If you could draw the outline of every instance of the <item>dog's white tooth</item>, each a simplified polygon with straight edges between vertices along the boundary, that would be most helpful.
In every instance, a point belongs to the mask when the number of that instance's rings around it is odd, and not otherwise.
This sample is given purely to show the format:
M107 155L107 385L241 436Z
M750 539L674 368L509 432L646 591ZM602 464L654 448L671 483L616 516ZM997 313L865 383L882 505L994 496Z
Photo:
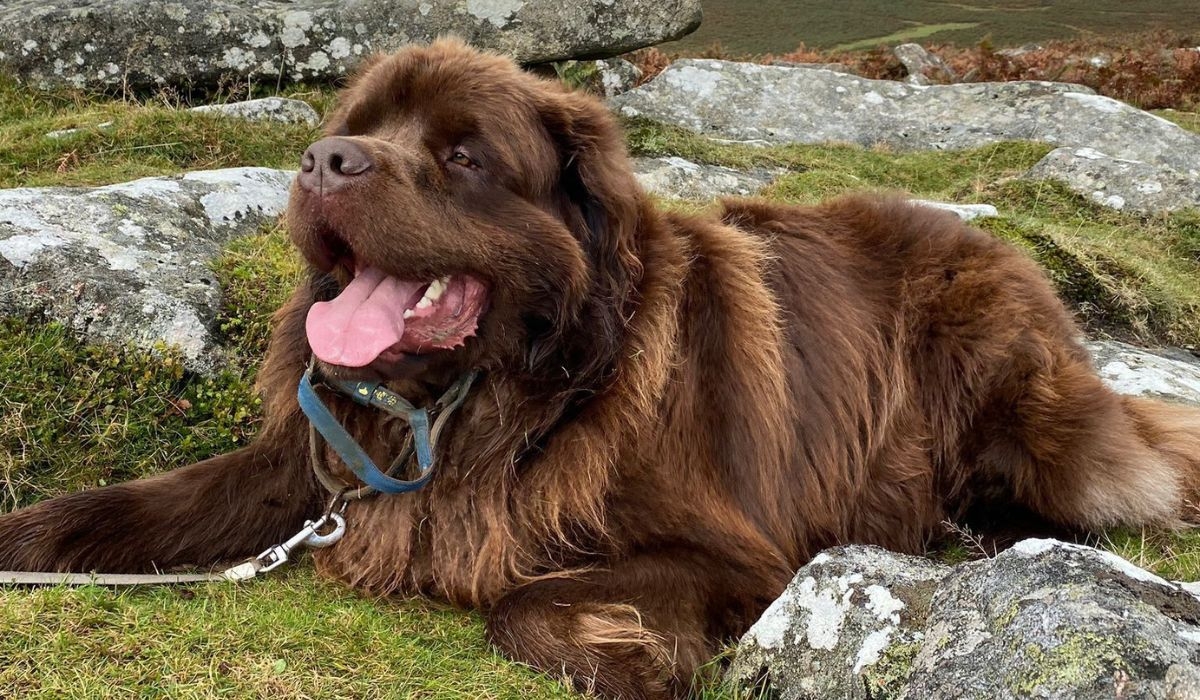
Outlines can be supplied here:
M408 319L415 315L414 311L412 309L408 309L404 311L403 315L403 319Z
M415 308L420 309L424 309L430 307L432 304L431 300L426 296L425 296L417 303Z
M444 284L441 280L436 280L430 284L424 296L424 298L434 301L438 300L444 292L446 288Z

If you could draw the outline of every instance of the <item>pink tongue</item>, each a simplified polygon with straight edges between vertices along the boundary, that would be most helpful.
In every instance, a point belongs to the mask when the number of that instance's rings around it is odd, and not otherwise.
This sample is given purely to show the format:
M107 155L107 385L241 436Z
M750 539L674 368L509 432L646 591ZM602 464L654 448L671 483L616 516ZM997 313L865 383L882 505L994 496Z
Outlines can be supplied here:
M384 351L400 342L405 326L403 314L407 306L423 285L419 283L403 281L387 275L377 268L369 267L359 272L348 286L332 301L314 303L307 314L306 331L311 349L320 360L333 364L350 367L360 367L370 364Z

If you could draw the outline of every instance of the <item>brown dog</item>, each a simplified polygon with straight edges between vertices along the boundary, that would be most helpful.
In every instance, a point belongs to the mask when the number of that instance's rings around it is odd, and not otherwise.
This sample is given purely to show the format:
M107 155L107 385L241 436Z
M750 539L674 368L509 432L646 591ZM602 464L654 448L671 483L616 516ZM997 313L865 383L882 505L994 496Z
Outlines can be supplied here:
M811 209L748 201L726 202L717 216L687 216L657 211L635 183L616 123L600 102L523 73L507 60L444 41L374 60L345 93L325 137L308 149L291 198L288 225L312 272L282 310L262 373L267 418L257 442L244 449L153 478L57 498L0 518L0 569L134 571L250 556L295 531L329 499L311 471L307 422L296 406L295 387L313 353L327 375L378 379L417 404L428 404L469 369L482 374L437 445L438 471L427 488L408 495L382 495L349 504L346 538L315 556L319 571L372 594L427 595L487 612L490 638L505 653L611 697L654 698L685 695L694 671L752 622L814 552L837 543L868 543L919 554L945 518L991 517L1001 527L1021 519L1055 529L1178 523L1200 475L1200 412L1114 395L1095 375L1069 316L1036 266L1013 249L947 215L891 199L852 197ZM408 437L405 424L326 391L325 400L377 463L387 463Z

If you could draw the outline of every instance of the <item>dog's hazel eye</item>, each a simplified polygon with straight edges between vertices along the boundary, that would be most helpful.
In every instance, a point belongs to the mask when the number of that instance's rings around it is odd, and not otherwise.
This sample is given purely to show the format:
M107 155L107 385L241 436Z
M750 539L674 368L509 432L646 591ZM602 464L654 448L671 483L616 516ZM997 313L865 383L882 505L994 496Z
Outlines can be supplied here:
M450 158L450 162L465 168L474 168L479 166L462 150L455 150Z

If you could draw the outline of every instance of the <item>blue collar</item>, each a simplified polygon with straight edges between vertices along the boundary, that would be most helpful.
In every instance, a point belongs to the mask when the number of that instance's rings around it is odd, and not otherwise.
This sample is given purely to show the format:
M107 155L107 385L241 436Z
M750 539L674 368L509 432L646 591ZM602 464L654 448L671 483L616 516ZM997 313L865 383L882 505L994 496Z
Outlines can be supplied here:
M314 368L311 364L300 380L298 390L299 406L310 422L310 426L320 434L346 465L367 487L381 493L394 494L412 492L425 486L434 473L434 442L436 436L431 437L430 415L426 408L418 408L399 395L376 382L335 381L318 377L317 381L349 397L362 406L376 408L403 419L409 424L419 472L415 480L403 480L392 477L380 470L362 448L337 420L318 396L313 385ZM466 397L476 377L477 372L469 372L459 379L436 403L441 412L437 419L439 424L459 406ZM403 454L392 467L406 461ZM432 429L434 433L440 433L441 424Z

